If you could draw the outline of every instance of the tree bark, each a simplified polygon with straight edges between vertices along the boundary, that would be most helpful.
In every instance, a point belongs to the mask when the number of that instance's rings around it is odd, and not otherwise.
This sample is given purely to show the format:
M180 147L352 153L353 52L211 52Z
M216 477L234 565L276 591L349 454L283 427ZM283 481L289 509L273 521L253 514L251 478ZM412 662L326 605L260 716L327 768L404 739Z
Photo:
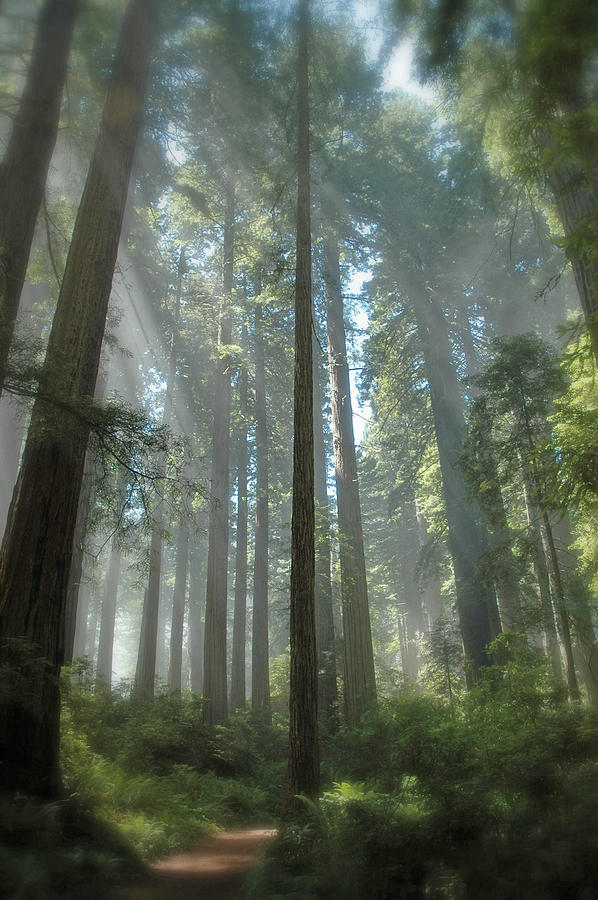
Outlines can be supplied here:
M74 657L76 627L81 581L83 574L83 568L93 485L95 476L95 459L92 451L88 450L86 454L81 488L79 496L71 562L69 573L65 614L64 663L70 664Z
M598 365L598 252L595 236L598 225L598 187L596 183L596 171L589 176L579 166L565 162L561 162L549 168L548 177L568 244L567 254L571 264L595 359ZM580 241L587 245L581 249L577 249Z
M190 553L189 598L189 632L188 649L191 690L195 693L203 694L204 658L204 609L205 559L197 543Z
M80 586L83 573L85 549L88 533L88 526L91 509L91 500L95 477L95 457L92 449L88 448L86 452L82 484L80 489L72 556L67 589L67 598L65 616L65 643L64 662L70 664L74 657L75 639ZM97 378L95 394L96 403L104 400L107 383L107 378L101 375Z
M90 605L90 585L85 581L80 581L78 588L78 599L76 613L76 621L73 645L72 660L82 659L86 654L87 639L88 633L88 624Z
M122 554L122 548L118 534L114 532L110 541L110 552L104 587L101 610L96 673L96 685L107 692L111 691L115 626L119 583L121 570ZM125 500L127 484L126 470L122 468L118 474L116 494L117 502L122 510Z
M149 568L148 585L145 591L141 622L139 646L135 677L135 691L153 695L155 686L156 672L157 644L159 627L160 597L162 554L163 501L159 499L154 514L155 521L151 536L149 554Z
M416 682L419 670L418 647L418 636L425 632L424 617L422 604L423 594L416 567L419 553L419 543L418 524L416 516L415 497L404 505L399 528L399 565L401 588L400 595L403 599L405 639L403 666L405 676L412 683Z
M88 632L86 638L86 654L91 670L95 669L97 660L98 624L100 620L100 602L98 596L90 588L89 598Z
M519 441L519 455L523 466L527 468L529 474L528 479L533 491L532 499L540 514L540 533L548 570L550 589L555 608L560 637L565 653L567 683L570 699L575 700L579 699L579 691L574 662L570 627L559 562L554 541L550 519L544 498L540 474L535 460L536 448L529 415L527 410L524 406L520 416L523 432Z
M248 480L248 453L247 430L248 395L248 378L246 366L242 366L239 375L239 402L241 419L238 437L237 503L236 553L232 660L231 671L231 710L244 709L246 704L246 664L247 572L248 516L247 484ZM242 343L246 348L247 338L245 324L242 326Z
M315 544L313 417L311 234L310 215L308 35L309 31L308 0L300 0L299 9L297 80L298 104L298 174L295 308L293 491L291 533L290 622L290 691L289 762L286 809L289 816L299 809L297 795L315 796L318 792L320 775L317 703L317 659L315 625Z
M0 403L0 453L3 463L0 473L0 540L5 529L10 503L18 474L21 451L26 429L18 410L14 406L11 399L6 393Z
M319 367L317 363L318 346L314 337L312 343L314 391L314 474L316 539L315 552L315 583L316 639L318 658L318 700L320 731L330 733L338 728L338 696L336 676L336 661L331 572L331 540L330 513L327 483L327 463L324 439L323 417Z
M459 463L462 454L465 429L462 400L452 356L444 315L431 298L422 290L414 289L414 310L424 355L426 377L428 381L442 478L444 500L448 525L448 542L454 570L458 613L465 657L469 665L468 680L470 684L475 680L478 670L489 664L486 648L495 635L496 597L482 581L479 570L486 550L485 540L480 531L480 525L477 511L469 500L462 470Z
M496 591L502 630L525 634L525 627L521 601L517 562L512 549L512 538L508 523L498 471L498 467L491 441L491 428L486 406L475 383L469 386L469 391L475 402L469 421L470 442L475 442L475 453L479 467L483 470L483 490L478 491L478 499L482 508L488 535L489 549L493 556L490 569L494 572L494 586ZM462 322L460 333L463 345L468 377L470 381L481 371L472 335L470 318L468 312L461 312Z
M180 514L176 546L177 550L171 624L168 682L171 693L180 694L182 687L183 651L185 608L189 555L190 526L187 516L190 509L187 494L183 493L181 499L182 510ZM175 310L173 328L172 370L173 379L176 374L176 347L180 318L180 311L182 296L182 280L186 267L185 252L183 247L179 256L177 294L177 302Z
M554 597L560 636L565 653L567 684L570 700L579 700L579 688L575 668L569 618L559 563L553 536L551 523L546 509L541 506L540 510L542 519L541 531L543 548L548 564L549 579L551 588L551 592Z
M519 459L521 470L528 525L531 529L532 547L532 557L540 598L542 621L545 638L546 652L553 675L559 680L562 680L562 669L561 656L555 624L548 568L543 546L539 522L539 514L534 498L534 490L529 468L525 465L524 456L519 448Z
M423 601L428 620L428 632L431 632L443 614L443 608L441 586L439 577L436 574L433 578L426 576L422 576L422 583ZM417 498L415 498L415 512L417 524L418 544L420 554L430 544L430 540L425 519L419 505Z
M256 455L256 491L253 602L252 657L252 706L267 722L271 721L269 670L269 620L268 607L269 555L269 443L265 375L265 357L263 311L261 304L255 304L255 362L256 368L255 385Z
M144 595L139 648L135 678L135 690L153 696L159 660L161 676L165 663L165 654L163 646L163 638L166 618L161 616L161 594L164 518L164 499L160 494L154 512L154 523L150 542L148 588ZM177 354L177 336L182 296L182 279L185 269L185 256L184 249L180 249L177 278L177 292L172 323L169 358L162 422L167 427L171 426L176 378ZM161 450L157 468L162 480L166 474L167 463L166 454ZM162 644L158 648L158 641L162 637Z
M208 563L205 616L204 675L204 694L206 701L203 718L207 724L215 724L227 719L227 586L229 523L229 461L230 429L230 356L225 349L232 341L232 313L231 308L233 285L235 211L235 186L231 176L227 185L223 256L223 292L218 331L218 357L215 381L215 398L212 449L211 503L209 529Z
M112 535L109 563L105 582L102 602L96 674L96 682L99 687L109 692L112 684L112 673L115 625L118 593L122 556L122 549L117 535Z
M376 699L375 677L367 587L364 548L352 414L349 372L346 345L340 275L338 242L335 234L329 231L325 238L324 255L324 279L326 288L327 331L332 413L332 423L338 514L344 649L344 700L345 720L348 725L358 725L363 713Z
M592 704L598 703L598 643L592 617L591 598L585 579L578 571L579 561L577 551L572 547L573 537L569 516L567 514L555 525L554 532L559 541L559 558L561 562L561 570L566 581L570 612L580 653L581 668L589 699Z
M57 137L61 103L74 25L80 6L80 0L46 0L40 14L28 75L6 151L0 167L0 396L4 385L8 354L13 335L37 217L44 193L48 170Z
M171 631L170 636L170 646L168 684L171 693L180 695L182 686L182 670L185 605L190 533L189 524L183 512L179 522L177 540L176 544L177 548Z
M398 609L397 612L397 628L398 632L402 674L406 680L411 681L412 679L409 664L409 654L407 646L407 639L405 619L405 613Z
M158 4L153 0L131 0L126 11L100 129L77 217L43 369L42 385L54 398L51 403L42 394L36 400L0 556L0 644L3 648L4 669L11 681L0 692L0 744L3 754L0 778L3 788L43 797L56 796L60 788L58 757L60 699L58 677L63 658L66 596L78 501L89 429L79 410L93 397L132 159L140 126Z

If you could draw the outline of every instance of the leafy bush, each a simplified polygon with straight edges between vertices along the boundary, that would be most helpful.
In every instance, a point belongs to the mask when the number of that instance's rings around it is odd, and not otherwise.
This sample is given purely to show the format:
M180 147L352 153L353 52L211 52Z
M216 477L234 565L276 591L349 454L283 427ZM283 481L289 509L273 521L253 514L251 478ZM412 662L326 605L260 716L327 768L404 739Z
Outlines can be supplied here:
M51 896L87 900L101 900L107 896L111 885L126 873L140 868L140 862L128 844L117 832L87 815L80 805L72 800L43 804L23 796L0 799L0 880L2 896L27 900L45 900Z
M515 636L502 636L493 650L497 662L466 697L441 699L407 689L367 713L360 726L325 737L323 768L331 782L319 802L303 801L303 813L283 826L259 870L247 882L247 897L343 900L428 897L439 900L534 900L595 897L598 883L598 837L593 826L598 797L598 711L564 703L563 691L553 683L542 658L525 648ZM68 687L63 724L64 769L67 789L127 837L144 858L165 854L194 842L214 828L271 822L279 815L286 763L286 728L265 726L246 712L213 729L203 725L199 698L159 696L152 701L131 698L125 689L111 694L95 692L84 683Z
M280 786L285 762L288 738L285 726L268 726L248 712L237 712L227 723L214 727L203 724L203 699L194 694L173 695L166 692L150 697L132 694L129 683L123 683L113 692L97 691L85 677L77 683L67 678L64 682L65 707L76 731L84 736L92 751L115 762L128 772L167 775L180 765L186 765L198 771L210 771L230 777L253 777L265 767L270 781Z
M545 900L549 898L593 898L598 886L598 836L592 822L598 802L598 711L564 703L539 658L514 642L499 655L503 663L490 668L476 688L457 705L408 692L379 704L358 729L343 730L329 746L328 769L344 774L313 808L308 826L285 830L248 889L248 896L268 898L294 896L372 900L425 897L461 900Z
M84 679L77 684L71 680L66 687L62 726L63 775L67 791L106 822L116 825L144 859L151 859L191 845L216 828L242 824L263 824L272 822L278 814L282 795L286 733L257 722L248 714L238 714L225 725L209 728L203 725L200 698L163 695L152 698L130 697L126 689L108 693L96 690Z

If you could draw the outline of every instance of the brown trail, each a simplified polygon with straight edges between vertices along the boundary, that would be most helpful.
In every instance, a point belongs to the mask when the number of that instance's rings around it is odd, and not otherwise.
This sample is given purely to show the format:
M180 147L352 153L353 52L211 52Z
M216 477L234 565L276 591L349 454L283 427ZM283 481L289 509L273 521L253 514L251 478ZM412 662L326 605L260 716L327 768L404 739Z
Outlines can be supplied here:
M275 830L260 829L222 832L212 838L199 849L165 859L152 865L141 876L137 876L114 892L111 900L192 900L228 900L237 896L245 876L254 863L258 851L263 844L275 836Z

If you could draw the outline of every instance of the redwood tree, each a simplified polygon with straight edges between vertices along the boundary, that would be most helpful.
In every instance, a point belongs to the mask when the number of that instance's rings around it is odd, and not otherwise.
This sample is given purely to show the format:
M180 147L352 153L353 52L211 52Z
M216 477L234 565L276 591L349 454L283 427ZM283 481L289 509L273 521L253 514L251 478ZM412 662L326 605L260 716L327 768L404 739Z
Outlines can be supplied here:
M314 385L314 484L316 511L315 583L316 630L318 657L318 692L319 718L322 730L334 730L338 724L338 697L336 677L335 632L334 628L331 571L331 544L330 511L327 487L327 462L324 438L322 402L317 354L319 347L314 337L312 342Z
M111 687L113 658L114 636L119 581L121 569L122 549L118 535L114 534L111 539L109 560L104 587L101 609L101 614L96 674L97 682L100 687L109 691Z
M265 376L265 358L263 324L263 310L261 304L255 304L255 363L256 367L255 386L256 454L256 491L253 602L252 657L252 706L266 722L271 719L269 674L268 581L269 569L268 539L269 535L269 450Z
M448 526L448 543L453 565L457 598L457 608L465 655L469 663L470 680L474 680L479 669L489 664L487 646L496 635L497 608L495 594L484 582L479 571L487 546L477 507L468 496L463 471L458 463L463 451L465 428L462 400L457 375L452 357L444 314L425 287L418 288L417 281L403 270L402 281L407 287L412 300L424 357L426 378L428 382L442 479L442 486Z
M248 509L247 492L248 470L247 414L248 400L248 381L247 368L243 364L239 373L239 389L240 423L238 435L237 498L236 553L233 637L231 674L231 710L245 708L246 702L246 615L247 593L247 551ZM246 329L243 324L242 333L242 344L246 346Z
M175 579L173 594L173 605L171 626L168 683L171 693L180 694L182 685L183 640L184 634L185 603L187 583L189 550L190 528L189 522L183 510L179 521L176 544L177 550L176 556Z
M60 790L58 763L60 699L58 677L62 661L67 586L80 487L89 432L87 415L93 397L131 168L140 125L159 6L157 0L130 0L124 19L99 132L76 221L41 378L45 391L35 402L23 458L0 555L0 643L3 660L3 678L9 679L0 692L0 745L3 754L0 779L4 788L41 796L55 796Z
M229 529L229 486L231 362L226 348L230 345L232 334L232 315L231 306L233 286L234 258L235 191L234 179L230 175L226 188L226 204L224 230L222 296L218 332L218 356L214 396L214 415L212 439L211 501L208 541L208 564L205 617L204 660L204 695L206 699L204 714L205 721L212 724L225 720L228 714L227 691L226 647L227 581Z
M154 525L150 539L148 585L144 595L139 646L135 678L135 688L148 694L153 694L155 684L158 652L158 636L161 631L159 624L162 570L164 517L164 498L159 496L154 512ZM177 287L170 339L169 361L162 421L167 428L171 425L174 401L178 351L178 333L183 286L181 281L186 270L185 249L181 248L177 270ZM157 469L163 477L166 473L167 463L166 453L162 449L159 456ZM185 539L185 530L183 525L182 538Z
M346 723L350 725L358 725L364 711L376 698L375 676L368 599L362 525L351 404L349 370L346 345L340 275L338 242L335 234L331 231L326 235L324 255L324 278L326 285L328 349L331 393L335 470L338 511L344 646L344 702Z
M40 14L36 36L26 82L7 148L0 167L0 395L4 384L8 354L13 334L37 217L44 193L48 170L57 137L61 103L73 30L81 0L46 0Z
M315 626L315 525L314 492L312 335L312 292L309 160L308 0L300 0L299 15L297 83L298 97L298 177L295 310L293 495L291 533L290 624L290 680L289 767L287 808L292 811L298 794L316 795L319 788L319 754L317 708L317 660Z

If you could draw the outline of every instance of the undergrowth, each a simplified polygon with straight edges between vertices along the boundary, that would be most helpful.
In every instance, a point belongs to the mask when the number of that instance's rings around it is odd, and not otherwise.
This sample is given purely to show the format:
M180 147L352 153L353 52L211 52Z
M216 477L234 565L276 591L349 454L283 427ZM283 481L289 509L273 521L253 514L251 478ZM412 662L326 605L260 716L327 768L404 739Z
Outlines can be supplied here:
M248 883L246 897L342 900L408 900L425 897L440 900L590 900L598 895L598 835L594 826L598 797L598 712L575 704L567 705L533 654L521 648L504 665L492 667L473 691L457 705L407 690L370 712L359 728L343 731L327 745L325 764L334 782L316 803L304 799L304 816L284 826L267 858Z
M284 823L261 865L247 879L246 896L255 900L420 900L593 900L598 894L598 838L594 816L598 803L598 710L567 702L538 657L515 643L509 647L504 640L499 659L467 696L449 701L407 689L368 712L359 728L344 729L322 740L324 789L317 802L303 797L302 814ZM126 685L111 693L94 689L84 672L80 678L67 677L64 688L62 759L67 799L60 804L41 805L22 797L0 813L0 864L3 880L20 900L43 900L47 897L106 897L106 884L129 866L188 847L219 827L275 824L284 792L287 740L286 725L266 726L246 713L217 728L204 726L200 698L162 694L151 700L132 696Z
M65 687L62 732L63 767L66 788L104 820L119 827L143 859L151 859L191 845L218 828L233 825L269 824L276 820L281 803L286 735L284 729L265 726L243 713L236 714L225 726L204 726L201 699L193 695L175 696L164 693L152 698L132 696L126 685L113 692L93 690L83 677L76 685L71 679Z
M129 684L112 691L96 690L86 666L74 672L64 673L62 694L61 757L65 799L55 803L40 803L25 796L6 798L0 805L0 896L18 900L47 900L54 897L106 899L110 884L145 862L192 846L221 827L272 824L278 817L283 791L287 739L284 727L267 727L247 714L237 714L226 725L211 727L203 725L202 700L192 695L178 697L163 693L153 698L132 696Z

